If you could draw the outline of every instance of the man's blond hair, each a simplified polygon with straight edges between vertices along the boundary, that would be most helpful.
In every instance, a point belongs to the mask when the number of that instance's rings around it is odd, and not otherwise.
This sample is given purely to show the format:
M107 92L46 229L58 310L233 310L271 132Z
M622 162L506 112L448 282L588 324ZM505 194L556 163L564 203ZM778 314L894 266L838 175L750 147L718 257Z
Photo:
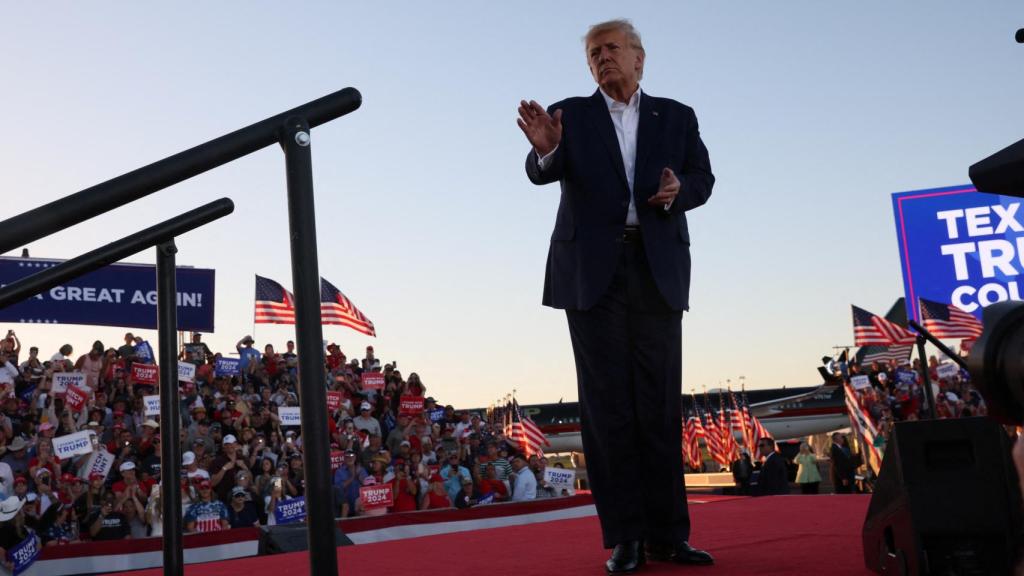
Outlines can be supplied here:
M592 25L586 34L583 38L584 49L589 62L589 45L592 39L601 34L615 31L624 33L631 47L639 51L645 61L646 54L639 33L628 19L615 19ZM642 64L638 76L642 80L643 72Z
M640 35L632 24L628 19L615 19L592 25L583 39L585 51L592 38L600 34L613 31L618 31L623 32L632 47L645 55L645 52Z

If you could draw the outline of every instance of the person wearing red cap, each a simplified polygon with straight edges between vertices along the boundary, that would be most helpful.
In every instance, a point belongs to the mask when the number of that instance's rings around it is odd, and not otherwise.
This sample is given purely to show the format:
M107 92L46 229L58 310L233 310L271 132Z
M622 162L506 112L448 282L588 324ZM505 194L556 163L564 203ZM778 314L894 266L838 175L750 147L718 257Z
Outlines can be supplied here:
M184 517L185 531L189 533L199 532L200 533L217 531L229 528L229 512L223 502L213 498L213 493L210 481L204 479L198 483L199 500L190 506Z

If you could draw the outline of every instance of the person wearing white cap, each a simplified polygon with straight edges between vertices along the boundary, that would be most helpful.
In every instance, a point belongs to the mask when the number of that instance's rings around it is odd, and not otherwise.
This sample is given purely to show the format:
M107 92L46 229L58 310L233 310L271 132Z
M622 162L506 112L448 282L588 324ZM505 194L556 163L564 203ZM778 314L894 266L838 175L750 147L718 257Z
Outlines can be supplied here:
M210 475L206 470L199 468L195 453L191 451L187 451L183 453L182 460L182 465L184 468L188 479L191 481L195 479L209 479Z
M13 571L13 563L7 560L7 552L15 547L27 537L29 533L25 525L23 508L25 501L18 497L12 495L0 502L0 563L4 567L4 572Z
M246 461L239 451L239 447L236 437L232 434L227 434L222 441L222 452L217 455L210 468L211 474L211 483L219 498L224 501L229 500L229 493L234 484L235 473L240 469L250 470Z
M382 436L381 427L379 421L371 415L372 405L365 401L360 404L360 414L353 419L353 423L356 430L366 430L372 434Z

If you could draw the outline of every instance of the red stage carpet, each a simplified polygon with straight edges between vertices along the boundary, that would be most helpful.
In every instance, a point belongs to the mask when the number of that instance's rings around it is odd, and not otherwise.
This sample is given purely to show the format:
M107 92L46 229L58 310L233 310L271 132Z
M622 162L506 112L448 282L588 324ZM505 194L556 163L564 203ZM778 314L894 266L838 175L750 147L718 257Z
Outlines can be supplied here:
M870 497L859 495L846 496L825 495L819 496L788 496L748 499L720 500L689 506L694 528L691 543L714 554L716 566L696 568L652 563L642 570L642 574L786 575L799 574L855 575L871 574L863 566L859 534ZM338 548L340 575L424 576L428 574L509 576L549 576L604 575L603 564L609 553L601 548L596 516L526 525L407 539ZM308 565L305 552L185 566L186 576L245 576L308 574ZM155 569L124 574L158 576L162 571ZM690 499L701 500L700 495L692 495Z

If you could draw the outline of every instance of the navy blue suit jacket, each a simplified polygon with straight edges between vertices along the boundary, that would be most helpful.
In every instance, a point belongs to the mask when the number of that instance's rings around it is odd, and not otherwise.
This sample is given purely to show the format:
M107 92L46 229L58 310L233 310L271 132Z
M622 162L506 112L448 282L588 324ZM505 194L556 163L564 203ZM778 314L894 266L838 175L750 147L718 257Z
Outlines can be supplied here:
M549 114L561 108L563 129L561 141L548 167L541 171L535 151L528 153L525 171L532 182L539 185L560 181L561 197L548 255L543 304L559 309L586 310L595 305L608 288L617 265L629 199L629 190L620 149L608 107L599 90L589 98L574 97L549 106ZM648 260L655 281L666 303L675 311L687 310L690 278L689 234L685 212L708 201L714 181L706 148L700 138L696 116L690 107L670 99L653 97L641 91L633 195ZM671 167L682 186L669 212L646 201L658 191L662 168Z

